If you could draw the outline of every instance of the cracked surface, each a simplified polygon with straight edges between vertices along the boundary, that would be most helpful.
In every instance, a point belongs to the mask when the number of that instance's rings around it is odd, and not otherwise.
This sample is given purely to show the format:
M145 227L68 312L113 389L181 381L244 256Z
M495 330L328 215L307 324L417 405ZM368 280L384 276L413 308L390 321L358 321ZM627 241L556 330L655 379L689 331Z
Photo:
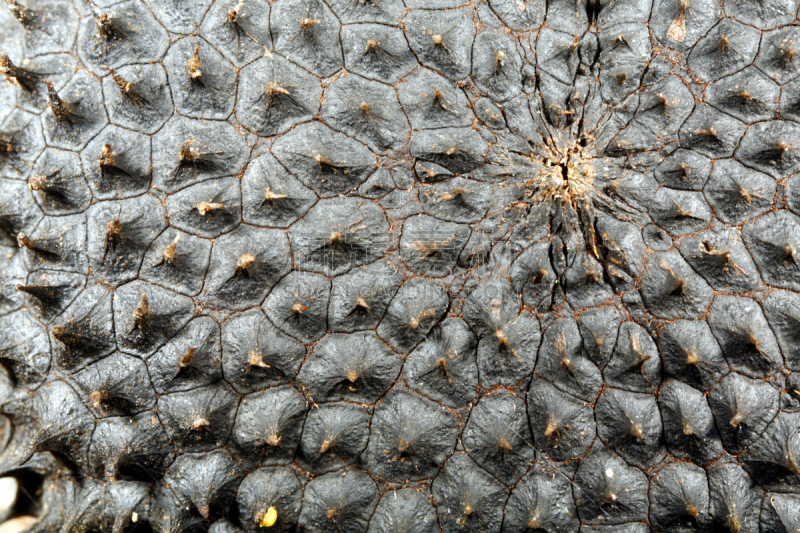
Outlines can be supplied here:
M0 136L0 472L39 486L34 533L291 531L328 532L789 532L800 516L800 220L800 59L796 1L636 0L631 1L447 0L227 0L9 1L0 14Z

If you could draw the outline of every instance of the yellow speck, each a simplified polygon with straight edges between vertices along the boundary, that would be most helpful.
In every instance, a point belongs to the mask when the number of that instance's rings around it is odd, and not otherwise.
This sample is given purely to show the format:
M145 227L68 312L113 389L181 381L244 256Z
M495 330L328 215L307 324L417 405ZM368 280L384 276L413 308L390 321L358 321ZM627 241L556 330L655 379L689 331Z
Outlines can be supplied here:
M266 512L260 522L260 527L271 527L276 523L278 515L277 511L275 507L271 506Z

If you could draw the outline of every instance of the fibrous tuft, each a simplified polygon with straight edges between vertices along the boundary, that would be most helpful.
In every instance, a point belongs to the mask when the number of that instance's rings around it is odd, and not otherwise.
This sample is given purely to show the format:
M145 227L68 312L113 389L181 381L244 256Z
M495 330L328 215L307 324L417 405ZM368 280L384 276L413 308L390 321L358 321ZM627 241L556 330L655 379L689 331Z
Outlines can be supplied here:
M796 529L800 513L800 58L796 0L723 3L713 0L602 1L318 0L5 0L0 18L0 476L13 477L21 491L11 515L32 514L30 532L285 532L426 533L782 532Z

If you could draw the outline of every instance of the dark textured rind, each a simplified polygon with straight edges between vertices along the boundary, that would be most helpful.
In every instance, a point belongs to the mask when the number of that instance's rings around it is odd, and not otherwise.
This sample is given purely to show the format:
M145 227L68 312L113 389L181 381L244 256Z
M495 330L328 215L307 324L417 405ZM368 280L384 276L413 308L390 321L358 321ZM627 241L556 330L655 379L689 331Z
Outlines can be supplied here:
M800 516L800 112L799 1L545 0L6 0L0 17L0 476L13 476L35 501L12 512L37 514L31 533L234 533L276 530L321 533L480 532L515 533L781 533L795 530Z

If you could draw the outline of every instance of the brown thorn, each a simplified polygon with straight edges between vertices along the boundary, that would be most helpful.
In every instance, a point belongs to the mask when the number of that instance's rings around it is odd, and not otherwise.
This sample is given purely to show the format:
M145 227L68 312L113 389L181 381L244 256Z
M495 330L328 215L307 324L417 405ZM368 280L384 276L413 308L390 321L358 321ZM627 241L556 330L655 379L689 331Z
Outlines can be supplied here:
M111 145L105 142L102 147L100 155L98 158L98 164L100 167L102 169L116 166L116 155L113 151Z
M31 177L29 181L29 188L34 191L45 191L47 188L47 176L41 175L36 175Z
M167 263L174 264L175 255L177 246L181 238L181 234L177 233L174 239L163 251L161 261L157 264Z
M102 11L93 0L86 0L92 13L99 32L106 37L111 37L117 32L113 22L111 15Z
M363 296L359 296L356 301L355 307L359 307L367 310L371 309L369 305L366 301Z
M186 141L181 145L179 155L180 161L181 163L192 162L200 160L202 154L199 148L193 145L196 141L196 139L191 139Z
M190 80L195 82L200 81L203 75L201 68L201 62L199 54L199 46L195 44L194 50L192 55L188 61L187 68L187 72L189 76Z
M150 315L149 300L146 294L142 292L141 298L133 314L133 328L137 329L142 327L143 323Z
M239 18L242 9L244 5L244 0L240 0L236 5L232 7L228 10L226 18L228 22L232 24L236 24Z
M180 369L182 369L190 367L194 358L196 354L197 347L190 347L186 352L181 358L178 365Z
M310 31L313 25L319 24L320 20L309 18L302 18L300 21L300 26L306 31Z
M56 120L56 122L60 123L68 121L73 115L72 111L70 109L70 105L61 99L50 81L46 81L47 93L47 99L48 105L51 109Z
M15 0L5 0L13 16L21 23L25 26L28 27L32 26L36 17L33 11L21 5Z
M256 350L252 350L249 355L248 363L250 367L251 366L263 368L271 368L271 365L264 363L262 357Z
M35 87L35 83L37 76L27 70L14 65L6 53L0 51L0 71L6 78L11 85L18 85L28 91L33 91Z
M256 257L250 253L246 253L241 256L238 260L236 270L238 272L243 272L247 271L250 266L256 261Z
M225 207L222 203L212 202L201 202L197 204L196 203L195 207L201 216L206 216L209 212L217 210L224 209Z
M272 81L266 84L265 93L269 96L273 96L279 94L288 95L289 91L284 87L276 82Z

